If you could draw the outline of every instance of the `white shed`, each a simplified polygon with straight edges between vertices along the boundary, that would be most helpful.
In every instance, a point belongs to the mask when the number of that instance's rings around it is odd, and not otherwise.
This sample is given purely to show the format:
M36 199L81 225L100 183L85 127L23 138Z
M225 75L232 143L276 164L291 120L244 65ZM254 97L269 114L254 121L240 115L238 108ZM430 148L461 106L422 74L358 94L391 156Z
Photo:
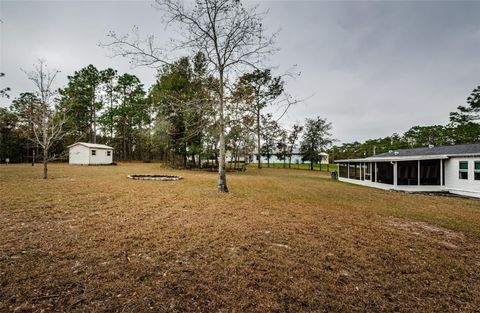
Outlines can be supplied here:
M88 165L107 165L113 163L113 148L109 146L101 144L97 144L78 142L69 146L69 164Z

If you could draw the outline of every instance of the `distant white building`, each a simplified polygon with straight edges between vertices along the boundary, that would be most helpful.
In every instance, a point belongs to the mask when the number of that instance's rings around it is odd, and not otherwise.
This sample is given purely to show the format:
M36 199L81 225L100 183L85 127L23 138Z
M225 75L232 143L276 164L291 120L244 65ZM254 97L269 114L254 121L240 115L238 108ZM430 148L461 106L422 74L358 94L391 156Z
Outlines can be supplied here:
M69 146L69 164L86 165L107 165L113 163L113 148L109 146L101 144L97 144L78 142Z
M339 165L339 180L346 182L384 189L389 189L416 192L444 192L480 198L480 143L468 144L408 149L401 149L361 159L336 160Z
M292 152L291 163L294 164L310 164L310 161L306 160L302 162L302 154L301 154L299 149L298 148L294 148ZM321 154L320 152L321 160L321 164L328 164L329 162L329 157L328 153L326 153L322 152ZM270 157L270 163L283 163L284 161L279 159L274 153ZM267 157L262 155L261 158L261 163L268 163L268 161ZM255 153L252 159L254 163L258 162L257 158L257 154ZM287 164L289 161L289 157L287 157L286 162Z

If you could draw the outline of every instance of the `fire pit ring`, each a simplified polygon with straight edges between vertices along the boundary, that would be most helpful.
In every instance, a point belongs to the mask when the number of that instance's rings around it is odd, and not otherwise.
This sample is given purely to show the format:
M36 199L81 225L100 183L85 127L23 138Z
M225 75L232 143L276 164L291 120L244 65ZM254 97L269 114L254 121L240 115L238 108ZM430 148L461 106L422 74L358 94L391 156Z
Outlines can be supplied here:
M127 176L129 179L140 180L148 180L167 181L177 181L183 179L183 177L174 175L153 174L152 174L132 174Z

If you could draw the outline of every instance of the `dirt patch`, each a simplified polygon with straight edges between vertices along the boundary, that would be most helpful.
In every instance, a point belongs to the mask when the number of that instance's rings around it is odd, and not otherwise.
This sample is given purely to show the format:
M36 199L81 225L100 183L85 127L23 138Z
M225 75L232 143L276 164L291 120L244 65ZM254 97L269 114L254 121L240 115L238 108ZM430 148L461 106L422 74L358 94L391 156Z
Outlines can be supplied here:
M396 218L391 217L386 220L386 224L405 231L412 235L431 239L433 241L445 247L454 249L458 247L461 243L465 241L465 236L463 233L437 226L422 222L412 221Z

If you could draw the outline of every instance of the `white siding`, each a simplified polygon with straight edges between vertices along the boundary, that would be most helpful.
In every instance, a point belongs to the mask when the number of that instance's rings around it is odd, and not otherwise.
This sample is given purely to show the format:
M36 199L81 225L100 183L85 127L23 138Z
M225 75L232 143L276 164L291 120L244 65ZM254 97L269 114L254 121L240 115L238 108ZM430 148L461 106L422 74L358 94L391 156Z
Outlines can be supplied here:
M480 180L474 180L474 161L480 161L480 157L453 157L445 161L445 187L452 193L463 195L476 197L480 197ZM459 161L464 161L468 162L468 180L463 180L459 178Z
M77 145L72 147L69 149L69 164L81 164L88 165L89 163L89 148L81 145Z
M90 159L89 164L93 165L106 164L111 164L113 161L113 152L112 150L102 149L98 149L90 148ZM110 156L107 155L108 152L110 152ZM93 151L95 151L95 155L93 155Z
M69 150L69 164L92 165L96 165L111 164L113 161L113 151L109 149L90 148L82 145L74 145ZM92 150L96 150L95 155L92 155ZM108 156L108 150L111 153Z

